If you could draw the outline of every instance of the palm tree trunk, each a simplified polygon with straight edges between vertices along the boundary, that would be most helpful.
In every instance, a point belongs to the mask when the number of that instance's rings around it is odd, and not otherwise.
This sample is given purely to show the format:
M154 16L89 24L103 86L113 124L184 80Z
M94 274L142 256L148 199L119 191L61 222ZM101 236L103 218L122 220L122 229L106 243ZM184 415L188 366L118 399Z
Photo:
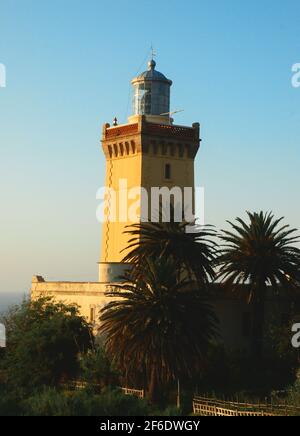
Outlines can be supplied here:
M259 286L259 290L255 294L253 305L253 318L252 341L252 348L253 356L256 361L257 358L258 363L261 361L263 353L264 326L265 322L265 310L266 290L266 286L264 282L263 284Z
M158 390L158 386L157 371L155 366L153 363L153 365L150 372L150 380L149 380L147 396L150 402L153 403L153 404L158 402L159 400Z

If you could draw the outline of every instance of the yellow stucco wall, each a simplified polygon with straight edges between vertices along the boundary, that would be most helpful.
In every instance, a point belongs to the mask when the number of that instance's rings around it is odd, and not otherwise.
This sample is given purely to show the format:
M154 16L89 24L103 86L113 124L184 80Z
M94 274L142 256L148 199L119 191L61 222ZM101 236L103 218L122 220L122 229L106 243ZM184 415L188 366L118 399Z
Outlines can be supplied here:
M121 250L127 246L128 240L128 235L124 235L125 227L131 224L126 218L120 217L120 205L118 199L122 192L119 188L120 180L126 180L128 189L141 186L142 155L139 152L125 157L106 160L106 187L112 188L116 194L116 206L115 210L116 214L116 221L110 220L102 224L102 242L100 262L121 262L126 253L121 253ZM131 200L127 203L129 207L140 198ZM114 200L110 199L110 204Z
M168 132L162 132L166 137L161 137L156 133L147 132L147 123L143 116L137 116L132 120L136 123L112 127L106 124L103 128L102 146L106 157L106 174L105 183L107 188L112 188L117 196L113 201L110 197L109 206L115 199L118 200L120 191L119 186L121 180L126 181L128 190L132 188L138 189L142 187L148 191L148 207L150 219L150 196L152 187L166 187L171 188L175 186L182 188L191 187L194 191L194 158L199 146L199 130L195 127L165 126L169 128L174 127L175 134L182 129L187 130L189 134L194 133L195 137L189 140L168 136ZM133 221L120 219L118 205L118 201L116 201L116 220L110 220L102 225L102 241L100 262L115 263L121 262L127 252L121 252L127 247L129 236L124 234L125 227L132 225ZM169 181L165 177L165 164L171 165L171 177ZM142 199L137 197L127 201L128 209ZM150 123L154 128L156 124Z
M61 282L47 282L41 277L34 277L32 281L31 292L31 298L35 299L41 296L52 296L58 302L63 302L69 304L76 304L79 306L81 315L85 317L90 323L91 319L91 309L94 309L94 316L99 318L99 310L109 301L104 292L107 290L107 285L102 283L95 282L91 283Z

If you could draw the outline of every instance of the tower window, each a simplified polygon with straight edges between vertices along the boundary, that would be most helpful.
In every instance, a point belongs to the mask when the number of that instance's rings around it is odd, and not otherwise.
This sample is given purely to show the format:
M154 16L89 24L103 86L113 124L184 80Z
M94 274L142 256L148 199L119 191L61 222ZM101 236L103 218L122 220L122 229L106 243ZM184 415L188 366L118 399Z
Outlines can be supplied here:
M91 307L90 310L90 322L93 323L95 322L96 318L96 311L95 307Z
M170 164L166 164L165 167L165 179L169 179L167 180L171 179L171 166Z

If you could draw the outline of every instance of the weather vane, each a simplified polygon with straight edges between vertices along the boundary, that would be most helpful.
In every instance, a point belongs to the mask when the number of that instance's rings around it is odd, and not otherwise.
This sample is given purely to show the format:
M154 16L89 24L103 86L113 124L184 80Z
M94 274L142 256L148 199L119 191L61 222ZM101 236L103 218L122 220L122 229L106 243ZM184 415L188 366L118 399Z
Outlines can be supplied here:
M151 60L155 60L154 59L157 55L156 51L155 51L153 46L151 43Z

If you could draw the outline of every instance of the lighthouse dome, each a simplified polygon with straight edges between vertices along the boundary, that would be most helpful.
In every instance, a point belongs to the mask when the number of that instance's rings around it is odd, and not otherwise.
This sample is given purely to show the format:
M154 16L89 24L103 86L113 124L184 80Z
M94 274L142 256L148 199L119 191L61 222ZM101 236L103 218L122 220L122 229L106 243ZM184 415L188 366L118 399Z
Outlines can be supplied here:
M156 63L153 59L148 62L148 69L132 80L133 92L133 115L153 115L169 117L170 107L170 88L172 84L172 81L166 78L166 76L155 69Z
M165 75L155 69L156 65L156 61L152 60L148 62L148 70L147 70L142 73L135 79L133 79L133 83L134 82L138 80L142 80L157 81L166 82L171 85L173 81L168 80Z

